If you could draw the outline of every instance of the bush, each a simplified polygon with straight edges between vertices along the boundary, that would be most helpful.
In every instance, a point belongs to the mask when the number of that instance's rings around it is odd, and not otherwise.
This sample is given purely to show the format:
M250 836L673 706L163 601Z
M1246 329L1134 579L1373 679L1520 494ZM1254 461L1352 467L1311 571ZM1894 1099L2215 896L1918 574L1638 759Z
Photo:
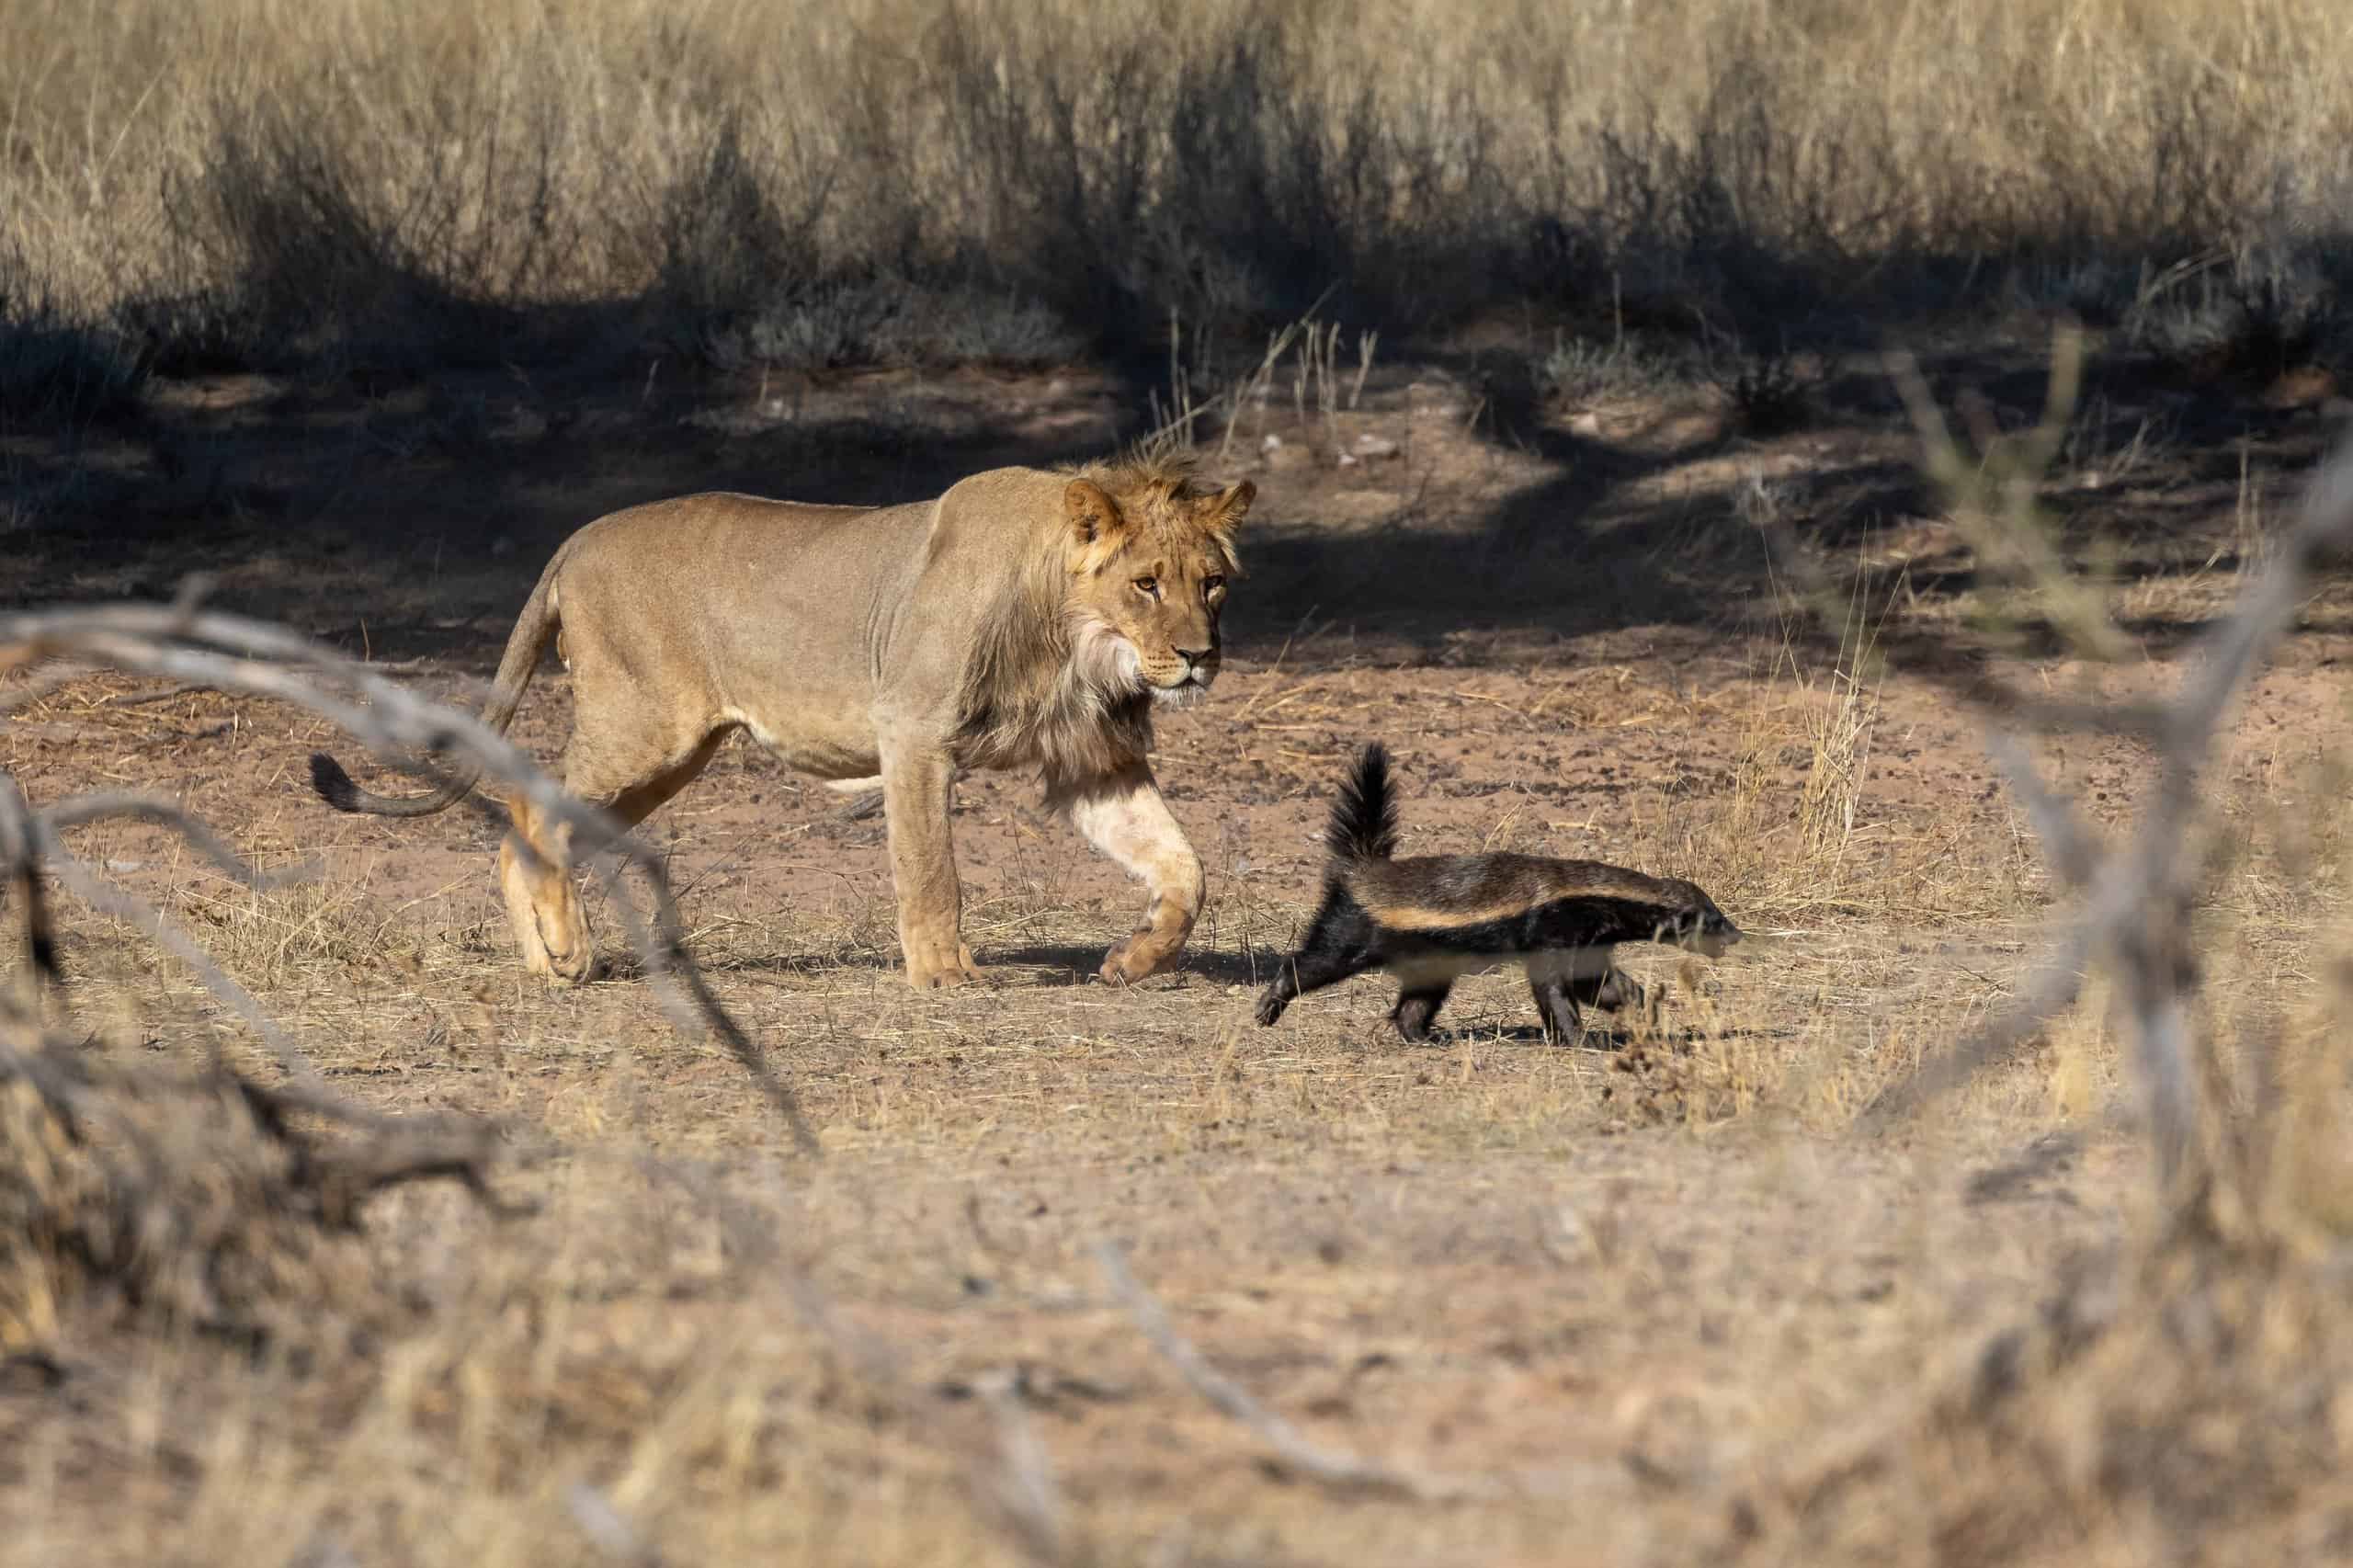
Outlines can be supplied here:
M78 322L120 319L166 364L358 358L415 364L605 347L607 331L702 347L724 362L1059 357L1068 345L1126 350L1157 342L1171 313L1253 342L1324 297L1339 318L1435 334L1517 302L1660 334L1849 335L1859 312L1936 312L2009 289L2131 309L2119 285L2198 255L2253 255L2272 236L2334 233L2353 153L2336 130L2353 98L2353 16L2322 0L2145 6L2133 0L1987 0L1926 12L1838 1L1665 0L1643 8L1527 7L1487 13L1412 0L1371 17L1335 0L1111 0L1102 3L717 0L692 12L598 6L558 22L523 0L327 11L233 0L190 7L142 0L64 17L33 0L0 0L0 56L45 62L16 102L20 150L0 174L39 291Z

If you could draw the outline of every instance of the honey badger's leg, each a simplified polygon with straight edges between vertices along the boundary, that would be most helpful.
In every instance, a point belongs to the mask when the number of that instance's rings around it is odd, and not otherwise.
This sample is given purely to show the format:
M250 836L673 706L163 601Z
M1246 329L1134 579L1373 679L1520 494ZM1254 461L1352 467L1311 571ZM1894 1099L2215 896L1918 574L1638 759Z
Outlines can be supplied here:
M1411 1043L1420 1043L1428 1038L1436 1016L1444 1004L1451 989L1451 982L1443 980L1431 983L1403 985L1391 1014L1391 1020L1402 1038Z
M1297 952L1282 960L1274 980L1262 994L1256 1015L1262 1027L1276 1023L1289 1004L1300 995L1340 982L1374 966L1368 946L1372 928L1365 914L1343 890L1331 890Z
M1261 1025L1273 1025L1290 1003L1301 995L1345 981L1372 966L1349 954L1320 952L1305 946L1300 952L1283 960L1275 979L1262 994L1256 1014Z
M1098 973L1107 983L1130 983L1173 967L1205 902L1202 865L1159 790L1147 763L1140 758L1110 773L1056 794L1065 801L1074 824L1090 843L1147 884L1149 902L1144 922L1109 949Z
M1604 975L1574 983L1573 993L1580 1004L1613 1012L1630 1006L1639 1008L1644 1001L1644 988L1629 975L1613 966Z
M1528 966L1531 993L1539 1013L1545 1040L1549 1042L1573 1038L1582 1030L1579 1006L1572 985L1551 966L1532 962Z
M1581 1007L1590 1006L1611 1011L1641 997L1641 987L1610 963L1611 949L1606 947L1558 949L1530 956L1526 966L1531 993L1540 1017L1546 1039L1554 1041L1577 1035L1582 1029Z

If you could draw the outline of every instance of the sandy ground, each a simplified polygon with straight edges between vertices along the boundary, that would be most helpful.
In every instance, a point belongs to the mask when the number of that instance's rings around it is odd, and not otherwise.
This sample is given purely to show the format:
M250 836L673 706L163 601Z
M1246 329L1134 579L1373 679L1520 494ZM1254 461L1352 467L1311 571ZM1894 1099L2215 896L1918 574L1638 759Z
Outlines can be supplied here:
M1211 873L1211 903L1183 970L1122 994L1091 978L1141 899L1015 776L968 780L953 820L982 989L918 996L900 975L881 832L741 741L651 824L716 989L797 1085L827 1157L801 1162L734 1062L669 1029L642 977L551 994L519 971L495 897L492 830L458 813L414 824L333 816L303 783L324 727L273 705L199 692L121 707L142 682L94 677L0 725L0 758L36 801L131 786L178 798L265 864L321 857L316 888L247 894L140 828L83 834L84 854L183 917L356 1096L388 1108L454 1108L508 1116L568 1151L516 1176L549 1210L504 1226L438 1193L386 1200L369 1246L417 1298L405 1336L300 1371L235 1372L183 1348L142 1361L89 1326L73 1397L0 1383L9 1562L176 1541L184 1562L315 1538L367 1562L579 1562L588 1540L563 1488L585 1476L677 1560L974 1561L1016 1550L965 1493L952 1431L1007 1369L1090 1551L1116 1562L1675 1562L1729 1549L1756 1477L1930 1386L1949 1359L2029 1305L2059 1260L2129 1228L2139 1162L2100 1119L2118 1065L2096 1007L1889 1137L1849 1132L1854 1108L1998 1003L2033 953L2050 894L2029 827L1935 664L1864 667L1796 598L1794 549L1828 566L1868 630L1963 642L1977 586L1882 391L1826 370L1808 429L1755 440L1703 396L1514 416L1510 390L1475 361L1383 370L1336 433L1264 413L1208 462L1261 485L1212 699L1163 722L1154 767ZM628 499L708 486L870 501L920 494L969 468L1099 450L1129 404L1108 378L973 375L617 390L460 384L306 398L247 379L166 388L153 429L64 463L19 443L49 508L16 536L0 605L166 591L186 569L216 573L222 600L366 651L425 689L471 701L545 554L568 529ZM1547 1047L1516 971L1472 977L1425 1047L1397 1041L1375 976L1303 999L1271 1030L1251 1021L1251 997L1313 905L1328 793L1356 745L1377 737L1396 756L1409 850L1511 846L1696 878L1756 940L1714 966L1650 949L1621 955L1666 994L1658 1027ZM2117 381L2052 502L2074 538L2109 540L2122 565L2108 603L2142 657L2094 671L2030 643L1988 666L2040 690L2163 691L2184 640L2225 605L2325 430L2313 416ZM2212 892L2218 994L2234 1007L2290 1006L2325 919L2279 920L2278 820L2335 803L2316 768L2344 740L2347 599L2332 588L2253 694L2212 785L2245 854ZM1321 1442L1435 1471L1518 1478L1505 1501L1438 1506L1343 1496L1268 1471L1262 1445L1196 1398L1107 1293L1086 1248L1112 1238L1213 1362ZM883 1399L787 1311L779 1280L724 1255L710 1218L630 1165L629 1150L702 1162L775 1227L788 1262L894 1356L912 1394ZM74 909L66 950L94 1026L182 1054L234 1030L124 930ZM2128 824L2146 767L2131 743L2065 741L2039 758L2106 825ZM1955 357L1938 369L2030 414L2033 366ZM570 697L545 670L515 733L545 757L562 743ZM2007 1182L1976 1180L2063 1127L2091 1130L2083 1152ZM2114 472L2133 421L2171 434ZM2323 918L2343 902L2326 884L2291 894Z

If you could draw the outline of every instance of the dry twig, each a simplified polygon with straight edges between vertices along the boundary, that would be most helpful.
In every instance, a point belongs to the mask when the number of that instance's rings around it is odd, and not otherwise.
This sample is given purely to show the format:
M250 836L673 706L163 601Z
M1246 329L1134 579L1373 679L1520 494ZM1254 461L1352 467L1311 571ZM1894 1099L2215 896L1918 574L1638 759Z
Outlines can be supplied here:
M740 1267L768 1272L780 1283L796 1316L875 1392L904 1412L920 1412L937 1426L936 1391L924 1389L908 1370L903 1350L844 1316L809 1272L784 1256L775 1226L705 1166L648 1156L636 1162L647 1176L680 1187L710 1209ZM985 1422L948 1437L963 1453L963 1480L975 1503L1029 1559L1045 1568L1062 1568L1077 1559L1066 1529L1062 1494L1050 1455L1030 1427L1018 1398L1016 1375L999 1368L975 1381Z
M1145 1338L1202 1399L1222 1414L1251 1430L1270 1449L1279 1468L1334 1490L1388 1494L1423 1502L1451 1501L1492 1496L1498 1488L1484 1478L1459 1478L1404 1470L1319 1447L1208 1363L1196 1347L1175 1329L1164 1306L1132 1277L1119 1248L1106 1240L1094 1247L1098 1267Z
M2310 483L2298 522L2274 558L2243 594L2237 609L2200 640L2191 672L2174 699L2144 714L2159 758L2155 799L2131 841L2105 855L2097 854L2071 801L2040 787L2014 741L1997 739L1995 749L2046 844L2059 880L2087 890L2084 908L2065 926L2014 1001L1970 1040L1882 1093L1865 1112L1866 1121L1880 1125L1948 1090L2041 1028L2076 1000L2086 964L2104 958L2120 971L2120 1000L2131 1023L2133 1065L2163 1187L2173 1189L2194 1140L2199 1104L2188 1017L2199 978L2185 933L2190 887L2189 839L2200 771L2245 687L2293 621L2317 571L2353 542L2353 446L2333 457Z
M469 777L489 778L551 821L566 824L620 914L630 944L650 972L674 1024L690 1035L713 1035L733 1053L787 1119L799 1147L813 1154L819 1146L788 1085L714 994L684 949L684 935L662 859L608 814L568 794L517 747L469 715L421 698L326 646L269 623L200 610L201 582L192 582L171 606L119 605L39 610L0 617L0 673L63 661L72 673L105 666L283 701L326 718L382 757L406 753L452 756ZM151 931L271 1044L292 1075L307 1075L307 1065L253 1001L160 915L127 892L108 886L72 858L51 827L36 824L33 851L78 893ZM211 859L233 863L223 846L176 807L135 797L106 796L62 804L54 825L131 813L177 829ZM650 920L623 892L622 874L631 865L643 875L654 901ZM52 672L0 703L1 714L60 683Z

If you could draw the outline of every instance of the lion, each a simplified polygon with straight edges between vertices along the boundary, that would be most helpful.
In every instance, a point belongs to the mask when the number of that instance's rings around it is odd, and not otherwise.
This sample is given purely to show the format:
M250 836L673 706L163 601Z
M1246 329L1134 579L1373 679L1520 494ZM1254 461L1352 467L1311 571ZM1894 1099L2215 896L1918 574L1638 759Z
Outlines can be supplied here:
M1107 983L1130 984L1173 967L1204 903L1204 871L1147 763L1155 710L1200 699L1221 670L1221 613L1238 566L1233 537L1256 495L1252 483L1203 486L1178 461L996 469L961 479L935 499L883 507L822 505L710 492L628 507L585 525L557 549L519 614L480 717L503 733L551 641L574 683L574 720L558 767L565 789L633 827L695 779L730 733L741 729L789 767L847 792L881 789L905 977L918 989L961 985L984 977L963 939L949 809L954 778L973 769L1036 768L1048 803L1148 889L1143 921L1109 949L1097 972ZM592 979L596 957L568 858L569 831L515 798L498 858L500 884L527 968L561 985ZM480 773L453 778L432 794L399 799L360 790L330 755L313 755L313 787L335 810L407 817L439 812L466 797Z

